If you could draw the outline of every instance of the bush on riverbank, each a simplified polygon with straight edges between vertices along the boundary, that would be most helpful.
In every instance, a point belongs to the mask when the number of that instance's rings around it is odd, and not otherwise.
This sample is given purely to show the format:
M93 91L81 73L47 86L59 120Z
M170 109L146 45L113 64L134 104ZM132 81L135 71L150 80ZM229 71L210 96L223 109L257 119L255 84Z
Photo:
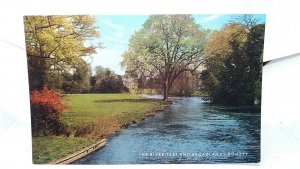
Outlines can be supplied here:
M76 131L75 129L74 137L80 137L99 138L104 138L111 135L112 134L116 131L120 129L117 119L114 118L110 116L103 116L97 118L94 123L88 124L80 124L76 126Z
M35 90L30 94L31 110L32 135L34 136L43 135L56 135L63 134L68 135L69 133L67 126L60 121L60 116L61 112L67 107L62 103L62 96L59 92L51 90L48 90L47 86L45 86L42 90L38 91L39 90Z
M118 121L114 117L108 116L101 116L103 117L98 117L95 122L95 124L92 132L92 136L95 137L105 137L109 136L115 132L116 131L120 129L120 127Z

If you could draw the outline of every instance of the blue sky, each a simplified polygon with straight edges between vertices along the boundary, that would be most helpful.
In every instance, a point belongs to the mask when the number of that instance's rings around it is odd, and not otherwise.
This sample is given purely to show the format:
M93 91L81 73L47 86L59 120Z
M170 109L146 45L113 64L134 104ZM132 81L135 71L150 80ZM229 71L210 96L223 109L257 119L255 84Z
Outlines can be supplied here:
M121 60L121 56L128 48L128 43L130 38L134 32L139 30L148 17L147 15L136 15L132 16L128 15L104 15L102 16L96 16L96 25L100 34L100 39L94 41L94 43L101 42L104 47L103 49L98 49L97 54L93 55L92 68L98 65L109 68L114 71L118 74L123 75L124 71L120 65ZM222 15L224 14L216 15L209 14L207 15L193 15L196 23L201 25L204 29L218 29L222 28L227 21L234 15ZM260 19L260 22L265 22L265 15L256 15L256 17Z

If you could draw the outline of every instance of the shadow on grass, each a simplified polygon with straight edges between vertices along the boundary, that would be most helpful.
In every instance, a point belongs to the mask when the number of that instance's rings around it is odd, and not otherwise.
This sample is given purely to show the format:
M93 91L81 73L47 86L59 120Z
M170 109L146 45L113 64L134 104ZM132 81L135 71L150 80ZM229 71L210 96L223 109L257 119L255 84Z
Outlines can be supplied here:
M144 103L153 102L161 102L161 100L147 99L115 99L111 100L99 100L94 102L107 103L122 102L140 102Z

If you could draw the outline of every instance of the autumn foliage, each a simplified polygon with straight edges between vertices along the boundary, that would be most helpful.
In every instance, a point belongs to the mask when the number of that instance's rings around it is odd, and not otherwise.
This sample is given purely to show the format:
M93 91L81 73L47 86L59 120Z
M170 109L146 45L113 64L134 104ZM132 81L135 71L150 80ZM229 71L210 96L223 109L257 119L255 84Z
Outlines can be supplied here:
M39 90L35 90L31 93L30 97L31 105L31 111L32 131L33 135L46 135L53 134L57 135L62 134L66 134L67 132L67 127L60 121L59 117L60 113L67 107L62 103L61 98L62 100L62 95L58 92L53 90L49 90L46 85L42 90L38 91Z
M62 96L59 92L51 90L50 91L46 85L41 91L34 90L31 94L30 98L31 104L34 104L43 106L47 109L49 113L54 112L62 112L66 107L66 106L62 104L61 100Z

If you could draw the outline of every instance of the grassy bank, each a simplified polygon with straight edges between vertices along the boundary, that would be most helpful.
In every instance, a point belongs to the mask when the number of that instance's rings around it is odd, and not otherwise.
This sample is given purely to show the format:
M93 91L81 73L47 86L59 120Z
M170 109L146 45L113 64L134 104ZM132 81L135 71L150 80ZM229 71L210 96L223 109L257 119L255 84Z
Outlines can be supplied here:
M94 143L97 138L107 137L122 128L127 126L132 123L138 122L146 117L146 115L152 114L155 110L160 109L163 102L158 100L146 99L134 94L121 94L70 94L65 96L63 102L69 107L61 115L60 119L69 126L69 129L72 133L70 137L59 137L55 136L49 137L33 137L33 159L34 163L46 163L77 151Z
M45 136L43 137L33 137L32 141L33 155L33 162L36 164L41 164L49 162L55 159L58 159L66 156L82 149L94 143L94 140L89 138L76 137L72 138L71 137L55 136Z

